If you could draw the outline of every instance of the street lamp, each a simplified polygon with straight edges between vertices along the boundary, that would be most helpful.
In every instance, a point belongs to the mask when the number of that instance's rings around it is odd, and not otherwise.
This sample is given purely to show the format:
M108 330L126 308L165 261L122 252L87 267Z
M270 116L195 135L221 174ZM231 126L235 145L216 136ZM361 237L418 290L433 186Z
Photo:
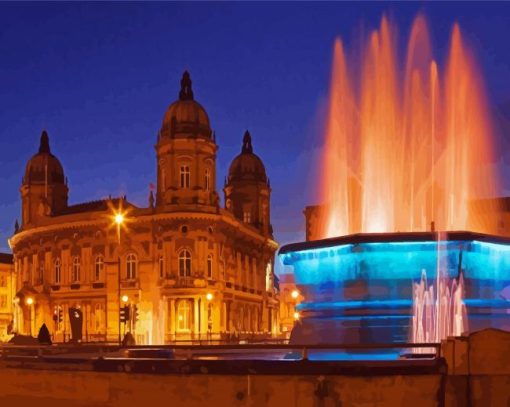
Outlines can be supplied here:
M121 260L120 256L121 234L121 229L125 222L125 215L121 209L114 211L113 218L113 222L116 226L117 231L118 253L118 307L119 311L118 324L118 337L119 347L121 344L121 323L120 319L121 301Z
M123 303L127 303L129 299L130 298L126 295L123 295L122 297L122 301Z
M299 295L299 291L298 290L294 290L291 292L291 296L293 299L297 299Z
M297 312L294 312L294 320L297 321L300 319L300 315L299 312L295 311Z
M31 337L32 335L32 315L34 300L32 297L27 297L25 302L29 307L29 333Z

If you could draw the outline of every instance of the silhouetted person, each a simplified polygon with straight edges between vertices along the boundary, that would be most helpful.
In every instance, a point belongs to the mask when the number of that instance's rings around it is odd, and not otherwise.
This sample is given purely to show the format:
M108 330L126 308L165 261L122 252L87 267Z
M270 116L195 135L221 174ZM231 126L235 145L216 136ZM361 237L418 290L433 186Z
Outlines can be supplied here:
M37 337L38 341L40 344L51 345L52 343L49 331L45 323L43 323L40 329Z
M124 337L122 341L122 346L125 347L137 345L134 337L131 332L127 332Z

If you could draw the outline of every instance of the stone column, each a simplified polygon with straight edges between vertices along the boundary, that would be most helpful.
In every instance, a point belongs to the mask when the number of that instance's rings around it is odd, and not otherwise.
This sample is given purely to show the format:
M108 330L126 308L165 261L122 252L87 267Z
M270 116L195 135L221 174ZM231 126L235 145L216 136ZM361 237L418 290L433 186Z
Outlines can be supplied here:
M169 303L170 305L170 320L168 325L170 333L171 333L171 337L175 339L176 327L176 320L175 299L171 299ZM167 305L168 307L168 302Z
M192 331L193 334L198 334L200 330L199 325L199 313L198 302L198 298L193 298L194 310L193 333Z

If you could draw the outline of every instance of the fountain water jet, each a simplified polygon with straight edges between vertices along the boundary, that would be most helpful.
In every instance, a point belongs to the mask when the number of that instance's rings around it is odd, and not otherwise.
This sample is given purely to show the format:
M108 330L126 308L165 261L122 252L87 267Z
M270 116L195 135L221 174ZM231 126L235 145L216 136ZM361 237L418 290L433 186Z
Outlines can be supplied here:
M488 116L483 84L474 60L464 42L458 24L453 26L446 67L441 68L433 57L427 25L423 16L418 16L413 23L403 67L397 57L396 28L383 16L379 29L372 32L364 48L359 69L354 73L348 63L349 59L340 40L335 41L320 188L323 204L313 228L318 240L288 245L281 248L280 255L284 264L293 266L296 282L307 301L298 306L302 317L290 336L293 343L341 342L370 343L415 341L436 342L451 334L458 335L467 330L468 319L473 330L487 327L510 328L510 322L505 317L510 311L510 302L501 294L510 290L510 274L506 271L510 240L492 235L496 231L484 214L484 208L471 204L475 198L495 196L499 180L490 168L494 156L491 125ZM475 232L440 232L434 230L470 230ZM436 283L428 285L427 276Z
M497 178L488 165L493 162L492 135L483 84L474 60L464 43L458 25L453 27L446 67L441 75L432 54L427 25L423 16L418 16L414 22L408 43L404 68L398 65L396 30L384 16L379 29L371 33L362 58L360 74L356 75L349 71L348 61L340 40L335 42L321 180L321 195L326 211L318 226L320 237L324 238L355 233L374 233L402 231L426 231L433 220L438 230L467 230L491 232L476 213L467 214L470 200L478 197L494 195L498 185Z

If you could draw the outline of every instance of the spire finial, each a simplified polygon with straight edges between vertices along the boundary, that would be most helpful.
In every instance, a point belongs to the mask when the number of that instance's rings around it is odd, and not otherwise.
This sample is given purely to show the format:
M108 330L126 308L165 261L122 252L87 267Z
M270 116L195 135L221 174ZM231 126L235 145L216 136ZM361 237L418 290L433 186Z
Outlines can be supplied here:
M179 99L182 100L193 100L194 98L192 88L192 83L189 72L188 71L184 71L181 81L181 89L179 95Z
M41 135L40 142L39 153L50 153L49 140L48 134L47 133L44 129Z
M242 153L252 153L253 151L251 140L251 136L248 130L246 130L244 134L243 140Z

